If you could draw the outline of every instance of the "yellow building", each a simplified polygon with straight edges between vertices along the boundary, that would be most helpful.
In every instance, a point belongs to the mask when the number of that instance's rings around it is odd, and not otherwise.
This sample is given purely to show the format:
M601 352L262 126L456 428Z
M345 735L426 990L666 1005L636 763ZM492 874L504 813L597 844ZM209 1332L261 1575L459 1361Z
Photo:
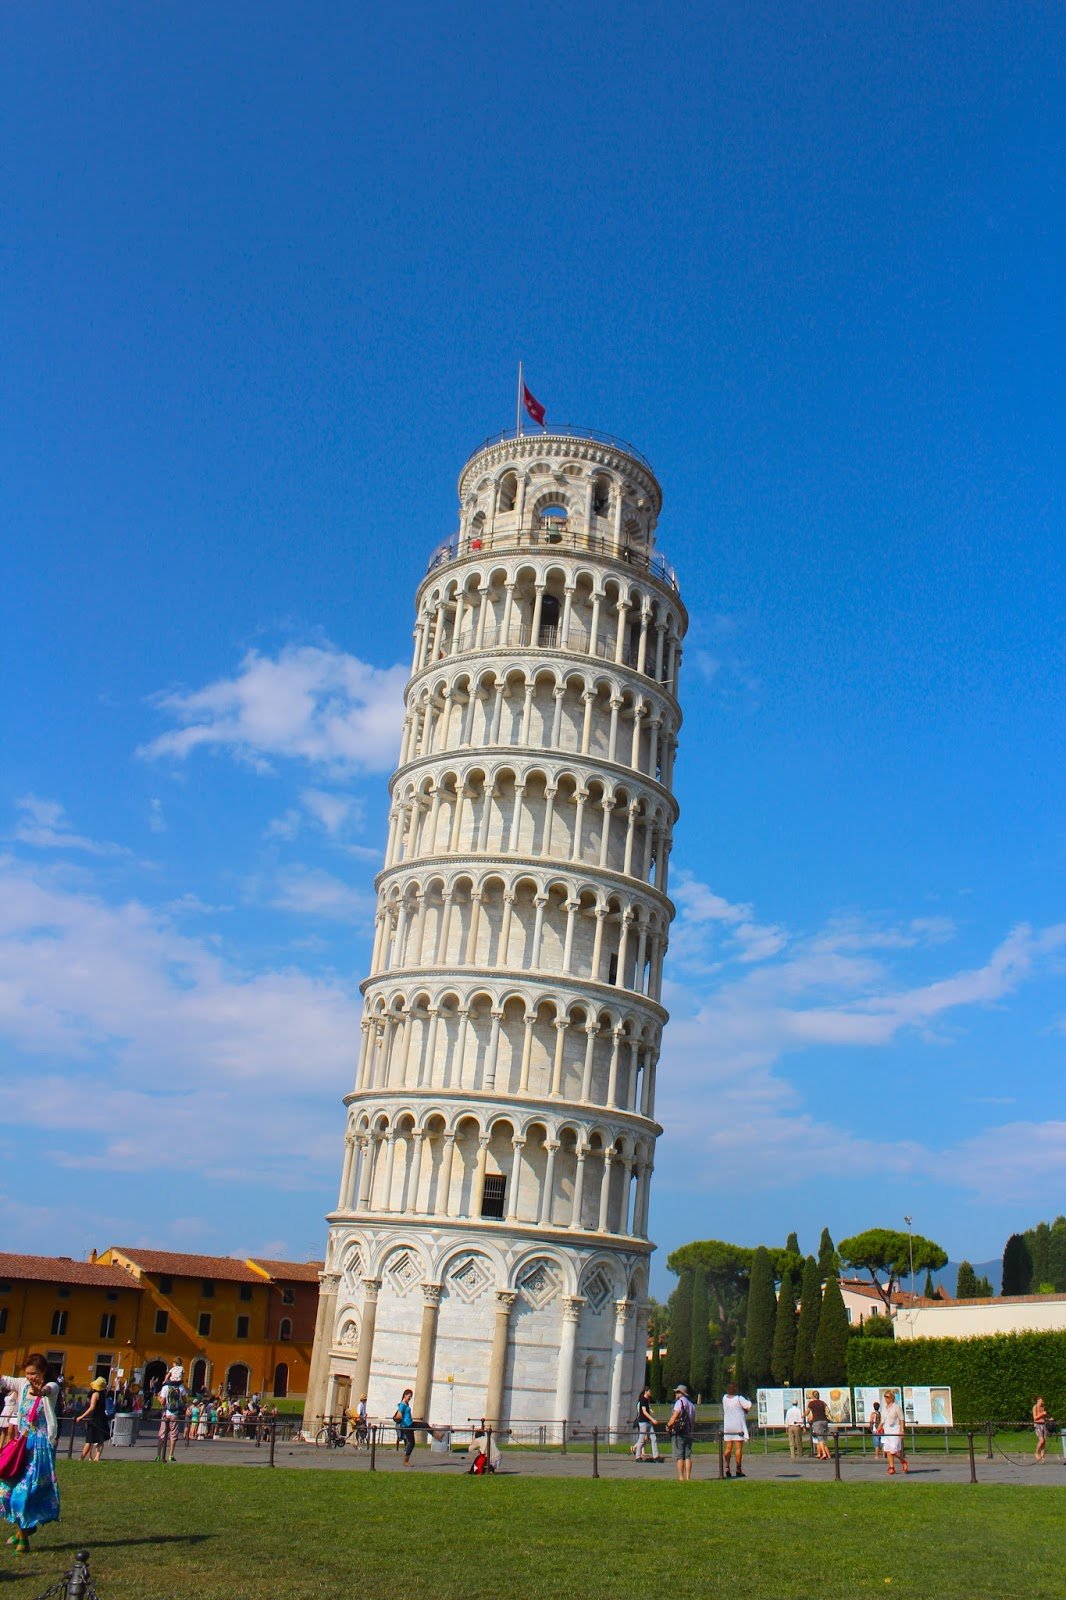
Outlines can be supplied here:
M281 1398L306 1394L317 1305L319 1264L248 1260L114 1246L84 1263L61 1257L0 1255L0 1371L18 1373L28 1351L40 1350L71 1386L84 1387L95 1376L157 1388L174 1360L182 1361L190 1389Z
M243 1261L233 1258L112 1246L97 1258L98 1264L121 1268L135 1279L143 1295L139 1366L143 1366L143 1383L157 1387L172 1361L182 1361L191 1390L214 1390L236 1395L255 1393L279 1397L305 1393L312 1341L295 1339L297 1316L306 1321L302 1303L310 1274L317 1304L318 1268L315 1264Z
M123 1270L60 1257L0 1254L0 1371L18 1375L27 1355L34 1350L44 1353L56 1374L63 1373L69 1384L84 1387L96 1376L109 1378L138 1346L143 1295Z

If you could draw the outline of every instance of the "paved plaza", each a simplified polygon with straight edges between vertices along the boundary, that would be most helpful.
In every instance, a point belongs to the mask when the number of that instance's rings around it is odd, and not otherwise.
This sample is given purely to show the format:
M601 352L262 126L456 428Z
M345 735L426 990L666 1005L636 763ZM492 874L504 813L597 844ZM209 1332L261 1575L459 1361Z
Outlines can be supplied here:
M1050 1454L1044 1464L1035 1463L1031 1453L994 1451L989 1461L984 1438L975 1440L975 1467L978 1484L1066 1486L1066 1461L1060 1453ZM500 1474L548 1478L590 1477L593 1473L592 1447L585 1441L566 1451L506 1448ZM787 1483L833 1481L834 1462L792 1461L781 1449L764 1452L759 1442L754 1440L743 1458L746 1481ZM222 1439L180 1443L176 1466L218 1465L270 1468L270 1442ZM277 1440L273 1459L276 1467L341 1472L369 1472L370 1452L362 1448L320 1449L309 1443ZM949 1454L929 1441L910 1457L906 1481L924 1484L969 1483L970 1469L965 1437L954 1436ZM673 1480L674 1466L667 1450L662 1465L635 1462L627 1447L616 1445L609 1451L601 1447L596 1454L600 1478L615 1480ZM889 1480L884 1462L858 1449L841 1451L840 1483L877 1482L905 1492L903 1474ZM464 1452L435 1450L419 1445L413 1461L418 1472L462 1474L469 1463ZM104 1459L155 1465L155 1431L147 1431L132 1448L108 1447ZM718 1452L711 1444L694 1455L694 1481L719 1480ZM376 1471L392 1472L402 1470L402 1453L396 1450L390 1431L375 1453ZM743 1484L729 1483L730 1489L743 1494Z

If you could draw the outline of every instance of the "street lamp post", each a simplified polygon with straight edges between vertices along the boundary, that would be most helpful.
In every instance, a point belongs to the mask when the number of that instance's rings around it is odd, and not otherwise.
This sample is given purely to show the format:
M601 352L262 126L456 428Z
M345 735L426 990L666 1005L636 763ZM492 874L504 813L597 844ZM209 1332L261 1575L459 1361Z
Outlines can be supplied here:
M908 1228L910 1271L910 1281L912 1300L915 1292L914 1273L912 1218L908 1215L904 1219Z

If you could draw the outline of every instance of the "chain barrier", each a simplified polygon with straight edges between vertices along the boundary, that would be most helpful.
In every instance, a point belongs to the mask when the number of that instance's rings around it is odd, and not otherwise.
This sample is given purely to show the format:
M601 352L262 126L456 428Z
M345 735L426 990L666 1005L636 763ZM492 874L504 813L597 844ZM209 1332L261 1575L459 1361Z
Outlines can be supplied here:
M39 1596L37 1600L81 1600L100 1600L92 1580L89 1565L89 1551L79 1550L75 1554L73 1567Z

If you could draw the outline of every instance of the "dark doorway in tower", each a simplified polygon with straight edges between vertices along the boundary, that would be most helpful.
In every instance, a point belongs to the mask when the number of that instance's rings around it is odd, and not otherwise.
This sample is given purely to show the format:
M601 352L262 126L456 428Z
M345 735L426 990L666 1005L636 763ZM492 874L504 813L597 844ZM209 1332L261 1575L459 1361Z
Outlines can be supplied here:
M554 596L546 592L542 599L540 624L537 642L541 647L554 648L559 642L560 601Z
M273 1396L278 1399L287 1397L288 1389L288 1363L280 1362L275 1366L273 1386Z

